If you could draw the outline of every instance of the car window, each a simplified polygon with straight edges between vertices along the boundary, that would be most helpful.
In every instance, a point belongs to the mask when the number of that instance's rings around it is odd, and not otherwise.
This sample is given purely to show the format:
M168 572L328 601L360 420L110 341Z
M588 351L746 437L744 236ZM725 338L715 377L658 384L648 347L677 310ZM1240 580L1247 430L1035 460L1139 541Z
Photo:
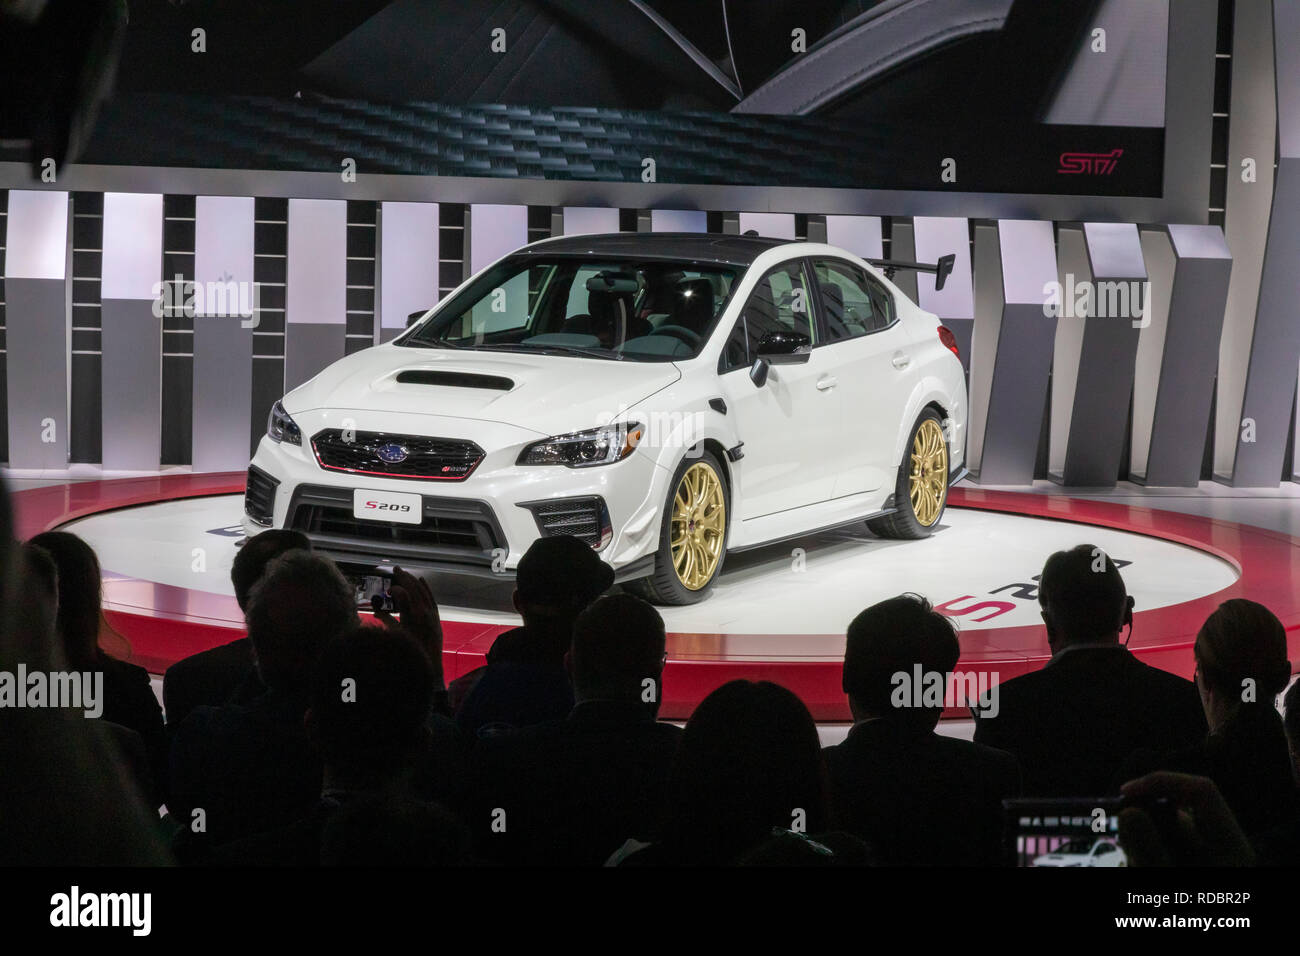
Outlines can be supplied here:
M828 342L857 337L889 327L894 319L892 297L878 281L853 264L836 260L817 260L814 267L822 304Z
M795 261L777 267L764 274L751 293L724 348L721 371L750 366L756 356L758 346L765 334L774 331L792 331L801 333L815 343L815 333L811 315L811 294L801 262Z
M446 335L459 340L483 340L501 332L524 331L529 327L537 300L551 279L556 266L548 264L526 269L501 277L486 290L484 295L463 311L446 319Z
M396 341L396 345L560 352L600 358L640 361L667 361L694 357L704 345L729 297L739 270L734 266L663 259L551 257L530 256L503 259Z

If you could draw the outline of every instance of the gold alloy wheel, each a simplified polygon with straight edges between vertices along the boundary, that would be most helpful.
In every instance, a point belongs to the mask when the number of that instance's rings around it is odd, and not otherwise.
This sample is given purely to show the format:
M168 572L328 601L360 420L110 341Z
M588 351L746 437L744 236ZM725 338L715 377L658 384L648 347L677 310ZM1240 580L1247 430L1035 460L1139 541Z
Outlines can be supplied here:
M726 526L726 504L721 482L715 471L707 464L700 462L689 467L680 479L673 500L670 530L670 549L677 580L691 591L702 589L712 577L722 557Z
M920 525L928 527L936 522L942 510L946 497L948 474L948 458L946 444L939 422L932 418L926 418L918 429L913 442L909 480L909 491L913 514Z

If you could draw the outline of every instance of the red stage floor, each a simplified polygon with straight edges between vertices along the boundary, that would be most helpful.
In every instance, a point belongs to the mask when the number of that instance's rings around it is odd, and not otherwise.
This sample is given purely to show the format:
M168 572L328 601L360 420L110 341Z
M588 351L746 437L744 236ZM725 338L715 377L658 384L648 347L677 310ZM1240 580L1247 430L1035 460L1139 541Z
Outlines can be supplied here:
M1129 648L1149 663L1190 678L1194 665L1191 650L1197 628L1222 600L1245 596L1271 607L1287 627L1291 660L1300 664L1300 539L1264 529L1201 517L1106 502L956 487L951 491L950 508L1001 516L1064 522L1130 533L1192 549L1226 563L1238 579L1214 591L1143 611L1141 596ZM773 680L797 692L820 722L850 719L839 682L845 620L818 620L820 606L810 605L804 634L773 626L774 633L754 633L741 615L741 629L717 626L719 613L676 608L666 615L670 629L662 716L681 719L714 687L734 678ZM230 595L146 579L106 565L103 589L108 622L130 642L131 658L157 674L182 657L240 636L242 618ZM1007 619L1029 620L1034 602L1021 564L1001 575L1014 584L962 594L963 581L954 581L954 593L928 594L962 624L960 671L1003 681L1042 666L1050 656L1042 627L1032 624L993 626L987 620L1007 612ZM93 515L117 510L126 530L135 518L127 509L182 499L243 494L243 473L91 481L22 491L13 495L17 531L21 538ZM511 625L499 616L466 613L444 610L444 663L448 680L480 665L495 636ZM733 573L749 587L762 587L763 567L752 564ZM889 552L890 572L897 578L907 547ZM996 566L999 555L993 551L971 563Z

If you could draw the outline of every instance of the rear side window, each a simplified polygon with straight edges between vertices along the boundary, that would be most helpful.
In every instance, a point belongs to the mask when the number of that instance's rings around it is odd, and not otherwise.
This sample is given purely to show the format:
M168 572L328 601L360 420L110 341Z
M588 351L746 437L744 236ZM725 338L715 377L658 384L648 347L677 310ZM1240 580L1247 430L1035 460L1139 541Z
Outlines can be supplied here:
M774 268L763 276L753 290L724 348L720 372L751 366L763 336L772 331L792 331L802 333L815 343L815 333L811 315L811 290L800 262L794 261Z
M839 260L816 260L814 268L823 309L828 342L857 337L887 328L894 323L895 315L892 297L882 284L854 264Z

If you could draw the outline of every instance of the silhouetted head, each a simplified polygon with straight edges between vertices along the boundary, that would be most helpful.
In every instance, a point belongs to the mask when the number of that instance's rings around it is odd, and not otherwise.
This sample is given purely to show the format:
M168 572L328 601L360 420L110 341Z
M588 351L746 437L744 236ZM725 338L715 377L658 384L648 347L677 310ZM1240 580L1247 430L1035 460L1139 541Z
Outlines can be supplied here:
M27 542L21 546L21 570L18 584L22 599L28 602L34 615L33 621L48 637L55 635L58 610L58 576L57 565L48 551L38 545Z
M546 653L559 665L569 647L574 619L613 584L614 574L612 567L601 559L587 543L571 535L544 536L534 541L521 558L517 568L514 606L521 616L526 629L537 639L551 644Z
M75 534L53 530L35 536L28 543L43 549L53 560L57 569L58 606L56 627L70 665L75 669L89 668L98 652L102 590L100 565L93 549Z
M1212 729L1245 704L1254 703L1273 708L1276 696L1284 690L1290 678L1290 664L1287 657L1285 628L1275 615L1261 604L1245 599L1232 599L1222 603L1207 619L1198 632L1194 647L1197 683Z
M308 690L310 673L322 649L328 641L358 625L354 590L331 560L322 556L294 550L274 559L267 567L262 578L251 590L246 611L246 624L260 676L268 688L295 697L305 697Z
M1047 559L1040 576L1038 592L1041 612L1053 652L1077 644L1117 644L1119 631L1132 622L1133 600L1129 597L1117 567L1101 549L1089 544L1081 544L1067 551L1057 551Z
M349 789L378 790L411 769L428 739L427 721L432 705L435 679L427 654L415 640L401 630L360 625L333 639L323 648L314 672L307 724L321 752L329 785Z
M813 834L825 828L828 814L826 777L816 727L806 707L791 691L772 683L738 680L723 685L703 700L686 725L671 774L663 841L673 858L686 862L726 864L768 839L775 829L799 829Z
M666 643L664 622L658 611L646 602L632 595L617 594L601 597L579 615L574 625L570 662L576 701L603 699L645 703L654 714L658 708Z
M940 702L961 650L953 623L933 609L929 601L915 594L905 594L875 604L858 614L848 627L842 686L855 719L882 718L919 729L932 730L943 712L942 702L933 707L929 684L936 681Z
M57 614L58 598L58 570L54 558L45 548L29 541L22 546L23 568L23 587L32 589L35 595L49 606L52 614Z
M291 550L312 551L311 541L300 531L285 529L271 529L248 538L238 550L232 564L230 575L237 602L242 611L247 611L248 596L252 588L262 576L268 564L277 557Z

